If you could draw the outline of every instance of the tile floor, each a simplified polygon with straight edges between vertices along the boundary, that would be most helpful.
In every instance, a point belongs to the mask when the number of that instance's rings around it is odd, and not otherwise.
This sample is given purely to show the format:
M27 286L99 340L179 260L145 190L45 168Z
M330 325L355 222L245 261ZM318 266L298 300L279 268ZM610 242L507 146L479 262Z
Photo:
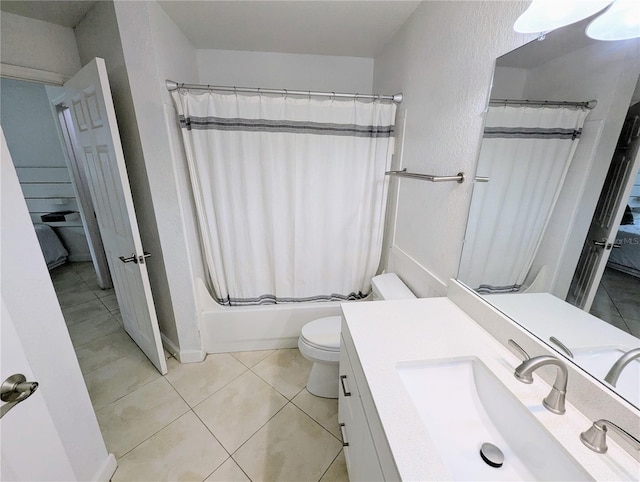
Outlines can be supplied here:
M348 481L337 419L337 401L314 397L304 388L311 365L296 349L275 350L209 355L204 362L197 364L181 364L166 352L169 374L161 376L124 331L113 290L101 290L97 285L92 265L88 263L71 263L55 269L51 273L69 331L108 450L117 456L119 466L112 481Z
M620 329L640 338L640 279L613 269L606 268L591 309L590 313L604 320Z

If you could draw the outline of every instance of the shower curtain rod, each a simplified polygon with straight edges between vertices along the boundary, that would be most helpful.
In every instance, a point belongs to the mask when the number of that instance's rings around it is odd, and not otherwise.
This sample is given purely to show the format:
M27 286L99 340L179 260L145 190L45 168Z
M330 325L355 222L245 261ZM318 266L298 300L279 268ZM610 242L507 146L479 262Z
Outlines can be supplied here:
M531 106L565 107L582 107L590 110L596 107L597 103L597 100L593 100L585 102L552 101L530 100L520 100L498 99L490 99L490 106L504 106L509 105L522 106L526 105Z
M392 101L399 104L403 99L403 93L391 95L369 94L357 94L329 92L304 91L281 89L249 88L247 87L223 86L218 86L199 84L193 84L179 83L167 79L166 84L167 90L171 91L179 89L200 90L218 91L248 93L267 94L274 94L300 96L312 96L338 98L383 100Z

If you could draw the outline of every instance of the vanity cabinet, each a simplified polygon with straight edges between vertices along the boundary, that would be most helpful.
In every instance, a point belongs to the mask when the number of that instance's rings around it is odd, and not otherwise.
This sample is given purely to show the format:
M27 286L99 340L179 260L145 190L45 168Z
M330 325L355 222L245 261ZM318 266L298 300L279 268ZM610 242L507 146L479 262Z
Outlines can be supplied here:
M338 417L343 438L345 457L350 481L368 481L401 480L394 463L380 422L361 367L354 349L343 336L341 340L340 365L339 409Z

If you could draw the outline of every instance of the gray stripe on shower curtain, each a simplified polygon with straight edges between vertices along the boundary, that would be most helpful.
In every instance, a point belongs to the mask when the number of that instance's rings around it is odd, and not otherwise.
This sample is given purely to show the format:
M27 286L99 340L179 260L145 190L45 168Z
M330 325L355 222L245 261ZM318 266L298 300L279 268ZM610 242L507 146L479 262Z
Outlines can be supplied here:
M394 126L390 125L382 126L326 123L303 121L295 121L260 119L232 118L184 116L180 115L179 119L181 127L186 129L235 131L258 132L275 132L298 133L321 135L332 135L377 138L392 137L394 133Z
M230 297L222 299L215 297L216 301L220 304L228 306L270 305L271 304L310 302L327 302L352 301L364 299L372 293L370 292L365 294L361 292L357 293L353 292L347 295L334 293L330 295L322 295L307 297L277 297L271 294L266 294L253 298L240 298Z
M582 129L548 128L536 128L514 127L485 127L483 138L524 138L547 139L575 139L580 138Z

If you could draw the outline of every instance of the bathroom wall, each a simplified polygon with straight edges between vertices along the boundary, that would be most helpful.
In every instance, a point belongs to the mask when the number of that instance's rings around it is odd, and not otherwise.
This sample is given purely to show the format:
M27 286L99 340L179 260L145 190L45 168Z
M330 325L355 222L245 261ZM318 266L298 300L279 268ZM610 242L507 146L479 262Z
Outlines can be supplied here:
M368 58L291 54L281 53L220 50L196 50L199 77L201 82L214 85L257 87L278 89L307 90L365 93L372 93L374 59ZM179 81L189 82L189 79L173 79Z
M169 291L175 315L177 340L172 338L173 346L179 346L180 361L200 361L203 357L199 332L199 311L196 301L195 277L203 277L203 265L199 258L199 245L194 216L191 210L190 191L188 187L186 165L182 157L175 116L165 82L167 78L186 76L190 78L197 76L195 51L183 34L155 2L115 2L116 12L137 120L146 171L166 270Z
M53 89L42 84L3 78L0 82L0 119L33 223L42 223L41 215L56 211L77 211L78 207L65 156L62 147L48 93ZM78 213L76 220L61 222L49 223L57 233L69 253L69 261L91 261L90 253L81 219Z
M449 175L462 171L473 178L483 126L483 114L489 94L495 59L532 39L532 35L515 34L512 29L514 21L527 8L527 2L452 2L440 1L421 4L382 53L375 58L373 90L384 92L403 91L405 98L399 109L399 119L406 117L404 133L398 142L396 165L418 173ZM436 184L410 179L392 180L399 184L398 195L390 200L383 268L397 272L418 296L445 296L447 280L457 274L473 183L469 182Z
M57 73L67 77L72 75L80 69L80 60L73 31L69 28L4 12L0 13L0 56L2 63Z
M184 263L185 249L172 241L181 224L179 217L175 215L177 201L174 196L158 194L152 197L152 181L161 177L166 185L165 191L171 189L172 167L163 162L170 154L164 131L156 131L150 140L143 141L143 127L157 118L157 112L145 111L140 105L159 105L160 95L156 89L157 70L146 2L96 2L94 7L76 28L76 36L83 65L95 56L105 58L133 198L144 248L152 254L147 263L154 300L161 332L168 342L177 349L185 345L199 352L200 347L195 324L195 308L192 303L189 312L181 311L182 304L172 290L180 290L190 279L170 279L167 263ZM180 339L177 319L189 326L193 335L190 343ZM150 142L157 142L162 152L145 152ZM161 221L172 224L170 234L161 233ZM126 58L126 49L141 53L141 57L136 59ZM145 89L157 96L150 100L138 97L145 94ZM171 52L177 60L182 58L182 52ZM141 21L138 26L129 21Z

